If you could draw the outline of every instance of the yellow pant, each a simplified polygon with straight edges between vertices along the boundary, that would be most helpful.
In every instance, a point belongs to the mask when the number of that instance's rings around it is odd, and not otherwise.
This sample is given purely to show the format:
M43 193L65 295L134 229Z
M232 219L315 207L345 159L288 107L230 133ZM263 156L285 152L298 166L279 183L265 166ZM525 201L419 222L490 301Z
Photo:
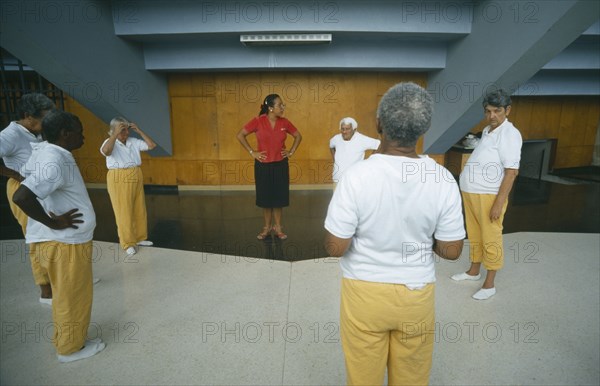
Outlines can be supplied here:
M9 178L7 182L7 188L6 188L9 205L14 217L22 228L23 235L26 235L26 231L28 216L12 201L15 191L20 187L21 183L13 178Z
M347 385L382 385L387 367L389 385L426 385L429 381L434 343L435 319L434 302L435 284L429 284L421 290L410 291L405 285L368 282L343 278L342 282L341 295L340 330L342 345L345 357Z
M21 183L11 177L7 182L7 196L12 213L20 225L25 236L26 232L28 217L16 204L14 204L12 199L16 190L20 187ZM46 285L50 283L47 273L39 264L39 260L32 258L32 253L30 249L30 259L34 280L36 285Z
M506 211L508 200L505 203L500 218L492 222L489 217L490 212L497 195L489 194L475 194L462 192L463 201L465 210L465 219L467 232L470 245L470 260L475 263L483 263L486 270L490 270L497 271L503 267L503 240L502 235L504 215Z
M140 167L124 169L109 169L107 176L107 186L113 209L118 229L118 234L121 247L124 249L134 246L139 242L147 239L147 216L145 202L145 197L143 187L143 175Z
M36 251L40 243L30 243L29 246L29 252L30 260L32 268L32 271L36 285L45 285L50 284L50 279L46 268L42 267L39 255Z
M35 248L32 248L32 256L38 259L41 265L48 273L53 294L52 311L54 327L53 342L59 355L69 355L80 350L85 344L88 329L90 322L93 296L92 269L92 241L80 244L67 244L52 241L35 243Z

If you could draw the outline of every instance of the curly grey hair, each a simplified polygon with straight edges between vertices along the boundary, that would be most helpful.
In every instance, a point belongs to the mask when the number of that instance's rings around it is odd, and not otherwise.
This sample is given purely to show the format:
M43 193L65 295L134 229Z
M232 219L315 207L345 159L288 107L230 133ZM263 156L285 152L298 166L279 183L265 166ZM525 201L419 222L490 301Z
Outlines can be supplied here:
M53 101L46 96L42 94L38 93L30 93L23 95L17 104L17 109L20 119L24 119L26 114L38 119L42 117L44 111L48 111L56 109L56 106Z
M431 97L426 90L414 83L410 82L397 84L389 89L382 98L378 106L377 115L380 130L385 134L388 139L396 141L402 146L412 146L416 145L418 139L429 129L431 122L431 117L433 110L433 102Z

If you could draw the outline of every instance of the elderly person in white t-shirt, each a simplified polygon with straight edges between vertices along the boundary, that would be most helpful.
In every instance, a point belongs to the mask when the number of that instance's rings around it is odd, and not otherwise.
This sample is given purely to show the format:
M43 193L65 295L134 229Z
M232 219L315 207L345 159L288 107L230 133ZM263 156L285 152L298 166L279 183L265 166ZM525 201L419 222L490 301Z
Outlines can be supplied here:
M19 120L11 122L4 130L0 131L0 156L4 162L0 166L0 175L8 177L6 192L10 208L15 218L21 227L24 236L26 233L28 216L13 202L13 196L23 180L22 170L32 153L32 144L41 142L42 120L47 113L55 108L55 104L47 96L37 93L30 93L22 96L17 105ZM40 303L51 305L52 293L48 278L38 261L31 259L31 265L35 283L40 286Z
M116 220L120 245L129 257L137 252L136 245L147 246L154 245L151 241L147 240L147 216L141 166L141 152L154 149L156 145L154 141L139 128L136 124L121 117L111 119L108 139L103 142L100 151L106 158L106 164L108 169L107 180L107 186ZM139 134L142 139L129 137L129 129Z
M82 124L74 114L55 110L48 113L42 122L45 141L34 145L32 155L23 169L26 177L12 199L29 217L25 241L31 245L32 259L37 259L49 278L53 293L52 314L54 334L52 339L60 362L71 362L92 356L103 350L105 345L100 339L86 340L90 322L93 297L92 268L93 234L96 224L95 213L80 172L71 151L82 147L84 138Z
M471 265L468 271L453 275L451 278L456 281L471 280L475 281L481 279L480 270L482 262L487 272L486 278L481 288L472 297L477 300L486 300L496 294L495 279L497 271L502 268L504 259L502 233L504 216L508 202L508 197L518 173L522 143L522 138L519 132L507 118L511 111L511 98L503 89L486 94L483 101L484 113L489 125L484 128L481 139L466 163L459 179L465 210L466 225L469 240Z
M379 151L368 159L353 166L341 178L329 206L325 224L327 232L325 248L331 256L341 256L340 263L343 275L341 292L340 331L346 366L348 384L382 385L387 370L389 384L427 384L431 367L434 342L435 320L434 314L435 258L433 251L443 258L453 260L460 256L465 235L460 196L457 184L449 171L426 156L416 154L416 143L430 126L433 100L424 89L413 83L400 83L387 91L380 101L377 112L377 127L382 139Z
M332 180L336 183L347 169L354 164L365 158L366 151L373 150L377 150L380 144L380 140L372 138L362 134L357 131L358 125L357 121L351 117L346 117L341 120L339 124L340 133L331 138L329 145L334 163Z

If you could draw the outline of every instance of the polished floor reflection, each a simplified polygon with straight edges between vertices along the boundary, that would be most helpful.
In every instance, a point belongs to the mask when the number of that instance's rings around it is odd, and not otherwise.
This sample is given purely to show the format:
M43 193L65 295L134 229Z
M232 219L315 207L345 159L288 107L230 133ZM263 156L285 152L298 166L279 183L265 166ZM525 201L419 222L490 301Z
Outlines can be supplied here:
M283 241L273 237L260 241L255 238L262 228L262 212L254 203L255 196L253 191L213 191L179 192L175 188L147 186L146 199L148 212L149 238L159 247L217 254L294 261L326 257L323 245L324 233L323 224L329 202L332 194L332 190L314 190L292 191L290 195L290 207L284 209L284 230L290 237ZM513 190L504 223L504 233L535 232L600 233L600 184L590 182L574 185L568 185L530 179L519 178ZM89 190L97 215L97 226L94 240L113 242L118 241L113 211L106 189L99 188ZM19 228L9 212L5 195L2 195L1 216L2 225L0 239L22 239Z

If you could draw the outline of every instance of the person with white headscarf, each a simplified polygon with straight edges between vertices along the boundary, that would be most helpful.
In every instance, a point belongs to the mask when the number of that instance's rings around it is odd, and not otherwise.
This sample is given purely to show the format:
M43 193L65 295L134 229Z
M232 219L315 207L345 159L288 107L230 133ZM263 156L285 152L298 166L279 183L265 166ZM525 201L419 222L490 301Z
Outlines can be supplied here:
M357 121L351 117L346 117L341 120L339 124L340 133L331 138L329 146L334 163L332 180L337 183L345 171L351 166L357 162L364 159L366 151L371 150L377 150L380 144L380 140L372 138L362 134L357 131L358 125Z

